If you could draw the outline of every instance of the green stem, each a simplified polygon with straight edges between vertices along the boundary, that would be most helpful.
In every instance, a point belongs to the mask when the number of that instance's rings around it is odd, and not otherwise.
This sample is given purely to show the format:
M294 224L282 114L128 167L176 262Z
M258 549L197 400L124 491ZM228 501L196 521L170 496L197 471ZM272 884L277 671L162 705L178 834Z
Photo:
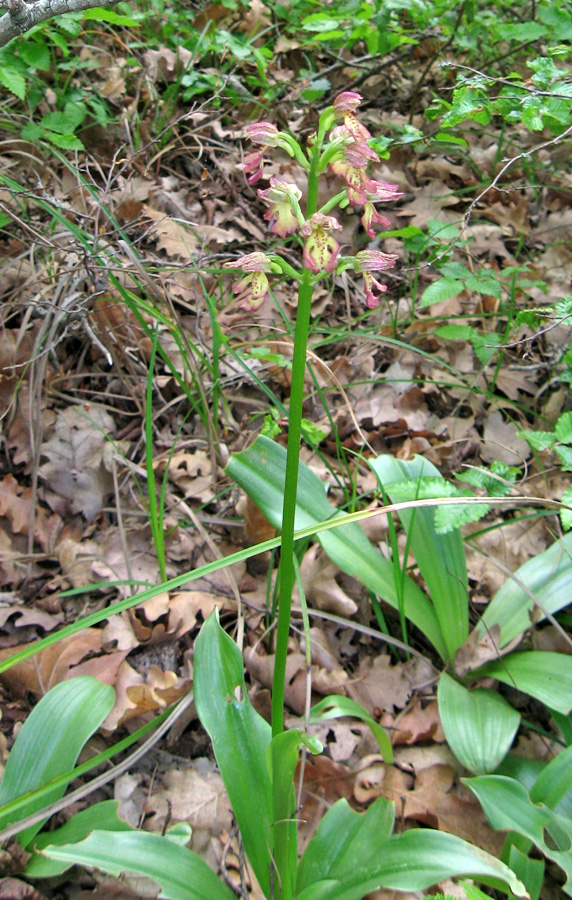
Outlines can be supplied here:
M285 679L290 623L292 594L295 580L294 557L294 532L298 479L300 444L307 346L314 279L312 271L304 270L299 289L294 341L289 417L286 470L283 507L279 593L279 604L272 697L272 733L274 737L283 731ZM306 216L308 220L317 209L318 187L318 166L321 146L316 142L311 150Z

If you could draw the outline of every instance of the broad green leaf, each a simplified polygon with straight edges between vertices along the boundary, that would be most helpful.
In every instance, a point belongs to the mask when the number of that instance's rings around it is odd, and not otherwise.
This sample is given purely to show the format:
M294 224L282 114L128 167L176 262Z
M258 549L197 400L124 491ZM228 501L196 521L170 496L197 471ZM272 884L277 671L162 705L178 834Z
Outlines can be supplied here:
M568 534L555 543L547 550L528 561L516 571L515 575L518 581L510 577L501 588L487 607L476 628L477 633L482 637L496 624L500 627L499 647L503 648L515 638L528 630L531 626L532 616L536 622L544 619L544 610L553 614L568 604L572 595L572 534ZM534 598L538 599L539 607L535 606Z
M572 787L572 745L560 753L546 765L538 776L533 786L530 790L530 798L533 803L541 803L552 809L556 809Z
M464 288L464 283L449 277L444 277L434 282L427 287L423 293L417 308L424 308L436 303L452 298L462 292Z
M101 830L113 832L135 830L118 816L120 801L116 800L109 800L98 803L83 810L70 818L62 827L51 832L44 832L36 836L33 844L34 850L32 857L28 863L24 873L26 877L41 878L53 877L60 874L72 864L45 858L41 853L46 846L53 845L73 844L82 841L94 830Z
M469 632L468 609L468 583L465 554L462 537L458 528L443 534L437 533L435 525L435 511L430 508L420 508L413 510L403 510L398 514L410 539L410 546L430 594L450 660L467 638ZM392 484L407 481L411 484L410 498L415 499L418 482L426 478L435 479L435 489L431 496L448 495L450 484L442 478L437 468L429 461L420 456L406 462L387 455L383 455L369 462L387 494L393 501ZM439 483L443 494L439 492Z
M427 829L412 829L388 839L384 830L380 841L372 838L373 830L369 831L369 847L363 847L363 857L354 856L351 865L330 868L330 876L322 881L306 878L296 900L360 900L366 894L380 887L402 891L417 891L424 890L448 877L468 877L504 891L510 890L517 896L526 897L525 887L507 866L484 851L452 835ZM331 877L332 871L339 874L339 881ZM304 857L299 868L303 871Z
M462 780L475 793L492 827L498 830L512 831L524 836L534 843L545 855L563 868L569 879L572 874L572 856L568 850L558 848L558 844L562 843L569 848L572 835L572 821L554 812L547 807L534 804L524 786L514 779L495 775L486 775ZM545 839L545 831L549 832L552 839L549 846ZM569 884L564 890L570 897L572 893Z
M195 853L164 836L141 831L121 832L95 831L82 842L60 846L48 845L43 852L49 858L67 863L93 867L117 877L126 872L139 874L154 879L161 887L160 897L170 900L236 900L235 895Z
M0 788L0 806L42 786L52 779L73 769L78 756L87 741L106 718L114 703L114 689L90 676L78 676L55 686L39 702L28 717L19 733L9 756ZM0 830L63 797L66 785L62 785L37 800L31 799L29 804L19 810L16 816L0 813ZM22 831L17 839L25 848L42 826L41 822Z
M225 470L251 498L273 526L280 530L282 519L282 511L285 477L286 449L264 437L260 437L246 450L232 456ZM396 609L400 607L392 564L374 548L359 525L353 523L316 535L324 550L330 558L341 570L354 577ZM341 515L326 499L324 487L317 475L301 462L299 473L295 527L317 526L323 522ZM426 636L443 658L447 658L447 651L434 609L426 596L413 580L406 576L404 583L405 614Z
M270 895L273 841L272 788L266 754L271 741L271 728L251 705L244 680L242 656L236 644L221 628L216 609L204 623L195 644L194 669L194 690L197 713L212 742L214 753L240 829L245 850L251 865L266 896Z
M495 691L479 689L470 692L447 674L443 672L439 680L438 695L439 715L448 744L459 761L473 773L484 774L495 770L509 751L520 723L520 715Z
M565 445L557 445L554 449L556 453L560 459L562 466L563 471L572 471L572 447Z
M30 67L39 69L43 71L49 71L51 67L51 56L47 44L42 41L37 41L28 40L19 44L18 49L18 54L26 63Z
M367 724L375 737L384 760L388 764L393 764L393 749L387 733L360 704L348 697L340 695L329 695L324 698L310 710L310 722L320 722L335 718L350 717L358 718Z
M572 710L572 656L554 652L536 650L509 654L498 660L490 662L471 673L471 677L493 677L539 700L547 706L565 714Z
M365 814L358 813L351 808L345 799L338 800L327 812L322 819L316 833L307 846L299 865L297 883L298 898L314 884L328 882L333 886L338 884L350 871L354 871L356 867L371 864L378 859L384 845L390 839L393 828L395 815L394 803L380 797L370 806Z
M531 858L517 847L512 844L508 854L508 864L518 877L525 885L530 896L530 900L539 900L540 893L543 883L544 878L545 864L544 860Z

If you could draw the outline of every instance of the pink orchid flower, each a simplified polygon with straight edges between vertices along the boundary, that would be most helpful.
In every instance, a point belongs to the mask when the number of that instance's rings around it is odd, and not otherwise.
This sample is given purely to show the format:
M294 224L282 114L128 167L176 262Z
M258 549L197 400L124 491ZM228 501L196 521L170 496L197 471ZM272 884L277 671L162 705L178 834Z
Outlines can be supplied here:
M374 309L379 305L380 299L380 294L387 291L387 285L380 282L373 277L372 272L382 271L393 268L398 257L393 254L386 254L380 251L372 250L364 250L357 253L353 260L354 271L358 274L362 274L364 278L366 301L366 305L368 309ZM375 295L374 290L380 292Z
M302 195L301 190L294 184L285 182L273 176L270 180L270 187L265 190L258 190L259 197L271 207L264 215L264 219L271 222L271 231L284 239L295 232L300 227L300 221L294 210L299 210L299 201Z
M246 274L242 279L233 284L233 290L240 302L240 307L252 311L258 310L263 303L269 287L267 273L272 272L272 262L263 252L253 252L234 261L225 263L225 267L243 270Z
M303 250L303 261L306 268L317 274L323 271L330 273L336 268L340 248L338 243L328 232L334 230L342 229L340 223L333 217L316 211L300 230L300 234L306 238Z

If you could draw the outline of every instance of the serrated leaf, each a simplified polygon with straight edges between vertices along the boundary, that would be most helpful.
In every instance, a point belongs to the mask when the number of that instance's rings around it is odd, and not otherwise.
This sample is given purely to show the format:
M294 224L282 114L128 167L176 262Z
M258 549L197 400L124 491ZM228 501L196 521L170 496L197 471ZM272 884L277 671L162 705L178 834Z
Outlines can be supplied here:
M18 54L28 66L44 71L49 71L51 67L51 58L48 46L43 42L28 41L21 43L18 47Z
M438 534L446 534L467 524L477 522L487 515L490 509L489 505L485 503L480 504L450 505L439 507L435 510L435 527Z
M517 433L518 436L524 438L531 447L539 452L541 452L553 446L556 439L554 432L519 430Z
M24 100L26 95L26 81L22 74L14 69L4 67L0 67L0 82L11 92L17 96L20 100Z
M572 509L561 509L560 516L562 525L565 530L572 528ZM563 503L572 506L572 487L566 490L561 499Z
M572 412L568 412L561 415L555 425L555 433L557 440L564 444L568 444L572 443Z
M495 770L507 754L512 744L520 723L520 715L495 691L484 689L469 691L444 672L439 679L438 694L439 715L448 744L459 761L470 771L476 774L485 774Z
M563 471L572 471L572 447L564 445L558 445L560 446L555 446L554 450L560 459L562 464Z
M114 10L101 7L85 10L83 13L83 19L102 21L121 26L130 27L139 27L140 23L131 17L118 14Z
M419 303L418 308L425 308L436 303L442 302L455 296L462 292L465 284L452 278L446 277L438 280L427 287L423 293Z
M75 150L80 151L84 149L84 145L78 137L72 134L63 134L46 131L43 136L51 143L61 149L70 150Z

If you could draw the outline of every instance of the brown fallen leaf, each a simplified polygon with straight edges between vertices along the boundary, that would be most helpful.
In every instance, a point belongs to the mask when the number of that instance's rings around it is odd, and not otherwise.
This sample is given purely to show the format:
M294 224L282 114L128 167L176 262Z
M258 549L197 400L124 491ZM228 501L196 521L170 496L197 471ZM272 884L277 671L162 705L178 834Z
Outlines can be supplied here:
M15 697L24 697L27 690L38 696L42 696L55 685L75 675L75 667L90 654L101 653L101 630L93 628L87 628L77 634L64 639L0 674L0 681L8 686ZM31 646L27 644L0 650L0 660L4 661L19 651Z
M15 878L8 877L0 879L0 900L46 900L46 896L38 891L30 885Z
M74 513L80 513L90 521L101 510L108 495L113 489L112 477L106 466L106 462L116 451L107 438L115 433L115 422L104 408L95 404L87 404L80 406L72 406L60 411L56 420L54 434L42 444L42 455L49 460L38 469L48 488L48 501L54 510L63 514L69 509Z

